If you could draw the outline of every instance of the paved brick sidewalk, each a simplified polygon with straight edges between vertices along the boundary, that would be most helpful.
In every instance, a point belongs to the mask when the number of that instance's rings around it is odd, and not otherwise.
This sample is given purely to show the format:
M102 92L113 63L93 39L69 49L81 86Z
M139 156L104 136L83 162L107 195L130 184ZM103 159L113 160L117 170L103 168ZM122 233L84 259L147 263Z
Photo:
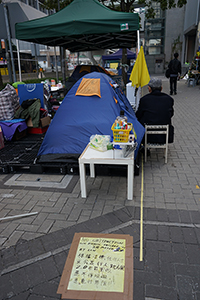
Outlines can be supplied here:
M5 300L5 299L20 300L60 299L60 295L56 294L57 289L73 236L75 232L84 232L129 234L133 236L134 242L134 294L133 299L158 300L182 300L186 299L191 300L196 300L200 299L200 257L199 253L200 235L200 213L195 211L174 210L147 208L144 211L144 239L143 260L140 262L140 208L127 207L108 214L89 220L81 224L70 227L35 239L30 241L20 241L14 246L1 251L1 256L0 299Z
M134 299L149 300L178 300L200 300L200 221L200 160L199 149L200 145L199 92L199 86L188 88L184 81L179 81L178 86L178 94L174 96L175 104L175 114L173 120L175 128L175 142L169 145L168 163L164 165L163 150L151 151L151 155L144 167L144 262L139 261L139 215L141 196L141 183L142 169L140 175L135 177L134 186L134 201L126 201L126 177L97 176L95 179L87 178L88 199L82 199L80 195L79 177L75 175L66 190L7 186L3 184L11 175L0 175L0 217L37 211L38 215L12 221L0 223L0 234L1 256L0 267L3 272L0 278L1 294L0 299L28 300L47 299L60 299L56 291L71 241L75 232L100 232L104 231L134 235ZM169 81L163 78L164 92L169 93Z

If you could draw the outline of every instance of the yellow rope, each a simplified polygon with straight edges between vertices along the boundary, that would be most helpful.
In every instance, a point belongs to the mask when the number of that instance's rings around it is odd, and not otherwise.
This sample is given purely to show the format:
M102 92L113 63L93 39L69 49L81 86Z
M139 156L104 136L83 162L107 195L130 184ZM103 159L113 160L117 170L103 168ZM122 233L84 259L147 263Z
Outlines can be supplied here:
M144 183L144 178L143 161L143 153L142 155L142 163L141 184L141 201L140 218L140 261L143 261L143 199Z

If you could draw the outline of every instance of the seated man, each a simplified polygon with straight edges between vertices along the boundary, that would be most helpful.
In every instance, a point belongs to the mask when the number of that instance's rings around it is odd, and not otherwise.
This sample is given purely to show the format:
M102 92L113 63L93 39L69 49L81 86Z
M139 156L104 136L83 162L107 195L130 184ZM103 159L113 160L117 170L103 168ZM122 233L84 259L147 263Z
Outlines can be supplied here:
M141 98L138 109L136 113L136 117L137 117L139 121L143 126L148 125L165 125L169 124L169 143L173 143L173 134L174 136L173 127L171 124L171 119L174 113L173 104L174 106L174 101L172 97L166 94L161 92L162 90L162 80L157 78L151 78L148 84L149 93ZM162 135L158 135L156 136L152 135L148 140L148 142L153 143L164 143L166 138Z

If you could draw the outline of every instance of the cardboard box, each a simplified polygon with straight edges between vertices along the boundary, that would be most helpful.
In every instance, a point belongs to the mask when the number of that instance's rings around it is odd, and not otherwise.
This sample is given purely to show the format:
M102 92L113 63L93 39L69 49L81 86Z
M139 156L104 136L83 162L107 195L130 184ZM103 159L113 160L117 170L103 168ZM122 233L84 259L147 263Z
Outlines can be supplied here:
M21 132L17 129L19 128L17 128L13 136L12 140L15 141L19 140L27 135L27 128L21 131Z
M60 299L84 299L91 300L95 299L114 300L133 300L133 237L129 235L119 234L105 234L83 232L79 233L75 233L62 274L58 288L57 293L62 295ZM92 266L88 272L85 271L85 267ZM95 283L91 278L96 278L98 279ZM96 246L92 246L94 242ZM105 262L101 262L103 258ZM83 284L87 281L87 285ZM79 273L76 273L77 268Z
M48 115L47 117L41 118L40 121L40 127L44 127L49 125L51 123L51 119ZM32 119L30 117L26 122L28 127L33 127Z
M48 116L40 119L41 127L49 126L51 122L51 118Z
M33 127L33 124L31 118L28 119L26 123L27 123L28 129L28 133L31 134L41 134L46 132L48 128L50 123L51 123L51 119L48 115L47 117L41 118L40 121L40 127Z

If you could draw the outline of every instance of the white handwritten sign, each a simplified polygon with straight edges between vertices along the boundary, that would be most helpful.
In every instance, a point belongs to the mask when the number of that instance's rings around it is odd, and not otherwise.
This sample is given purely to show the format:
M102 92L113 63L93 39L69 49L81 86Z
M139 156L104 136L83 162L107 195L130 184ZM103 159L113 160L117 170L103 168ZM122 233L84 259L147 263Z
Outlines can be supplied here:
M77 250L68 285L67 290L92 291L119 292L124 292L125 261L125 254L126 240L124 239L103 238L89 237L81 237Z

